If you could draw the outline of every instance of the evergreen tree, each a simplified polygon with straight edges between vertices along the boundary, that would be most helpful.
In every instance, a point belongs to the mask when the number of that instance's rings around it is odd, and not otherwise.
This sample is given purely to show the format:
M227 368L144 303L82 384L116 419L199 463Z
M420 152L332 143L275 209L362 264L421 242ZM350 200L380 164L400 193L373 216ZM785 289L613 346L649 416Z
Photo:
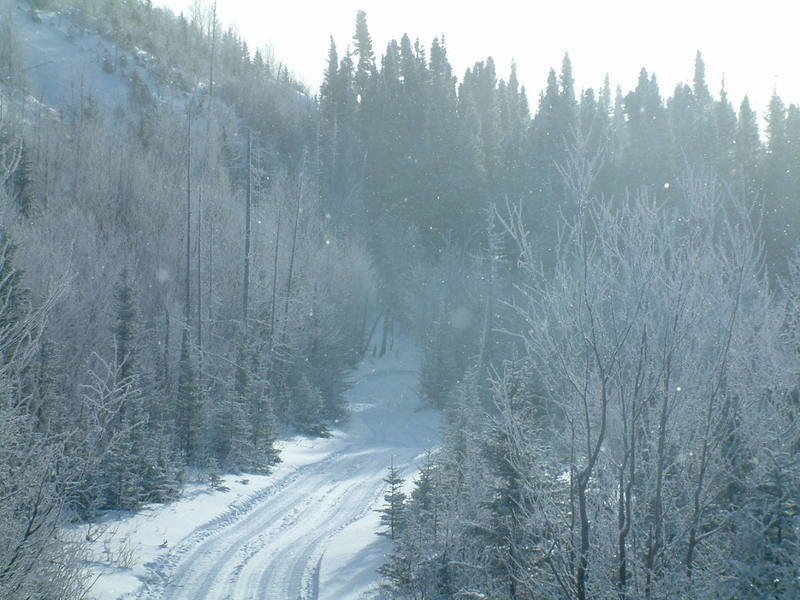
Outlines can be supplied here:
M457 98L455 90L455 80L447 55L446 46L442 40L435 38L431 44L426 105L427 111L419 163L422 167L419 176L426 183L423 194L418 198L419 205L413 207L416 222L427 251L432 255L440 252L447 239L455 233L462 242L466 236L462 219L470 214L457 190L456 180L463 172L453 165L458 162L463 149L459 146L457 116Z
M531 180L529 186L532 210L526 212L529 227L541 250L544 264L549 265L553 262L556 235L551 226L564 206L565 195L558 167L564 164L567 145L573 139L576 125L576 107L570 59L565 54L560 81L554 69L550 69L545 90L540 96L538 109L533 119L530 131Z
M330 111L335 103L336 81L338 73L339 61L336 45L334 38L331 35L327 63L322 83L320 87L320 102L322 111Z
M319 297L314 299L306 328L308 335L307 347L303 350L306 360L305 374L324 397L322 417L326 422L338 422L346 418L347 408L343 404L343 396L348 387L346 375L353 365L349 359L352 355L345 350L341 339L337 339L340 326L334 322L334 316L322 293L318 292Z
M106 453L103 470L106 489L103 508L135 509L139 506L141 486L140 475L141 462L139 452L144 449L137 442L146 419L141 408L141 398L136 377L135 342L136 319L137 313L128 271L124 269L115 288L115 321L112 330L115 350L112 387L119 387L117 392L121 397L116 418L112 425L113 431L109 433L116 438L110 451Z
M141 477L142 494L141 499L142 503L165 502L175 499L179 496L184 479L183 464L178 451L174 446L172 434L165 424L153 423L150 435L143 448L144 453Z
M737 183L748 197L755 197L759 189L758 172L762 157L762 145L760 139L756 113L751 109L748 97L746 95L741 102L738 117L735 138L735 170Z
M516 63L512 63L508 83L501 81L497 90L500 138L500 155L495 179L490 184L493 188L497 188L499 198L521 198L524 194L525 176L524 169L526 161L525 152L525 140L530 121L529 107L524 86L520 87L517 75Z
M366 12L363 10L358 10L356 18L356 30L353 37L356 55L358 56L358 60L355 72L355 87L358 100L362 103L366 101L371 91L376 74L375 58L372 43L371 37L369 33L366 18Z
M705 66L700 52L696 54L693 85L679 84L668 104L673 137L676 145L675 165L679 171L690 165L693 169L700 166L708 168L716 167L716 149L726 143L717 138L721 132L718 128L717 112L705 79Z
M341 99L339 95L340 88L338 79L339 75L339 60L335 42L331 36L327 65L320 89L319 103L320 107L320 132L318 141L319 149L320 186L323 198L329 198L337 192L336 180L338 140L341 133L339 129L339 116Z
M496 396L497 410L484 440L487 465L493 475L491 487L486 505L489 513L489 520L479 532L488 549L488 568L495 594L514 600L530 597L524 587L519 585L524 568L536 560L529 555L536 549L535 533L527 521L527 514L531 511L530 482L536 472L536 467L529 463L533 458L521 452L517 442L521 435L529 439L535 434L527 429L534 421L528 417L530 408L519 396L513 382L508 385L499 387Z
M273 391L268 378L269 370L264 358L267 354L266 341L269 337L263 332L261 344L256 343L245 349L245 354L242 359L249 373L245 387L237 388L239 406L235 407L238 412L243 407L247 423L242 423L242 434L251 433L251 443L247 445L247 438L243 438L242 451L250 450L252 454L248 462L256 472L268 473L274 465L281 462L274 444L278 438L273 406Z
M382 69L378 75L373 104L373 112L367 144L367 158L365 164L364 199L369 224L379 224L403 208L398 206L407 191L408 183L404 178L404 164L411 149L407 131L403 129L401 121L401 105L403 92L400 77L400 61L399 48L393 39L387 46L386 54L382 57ZM379 241L373 238L378 234L376 229L369 243L373 246Z
M795 200L792 196L791 175L792 167L789 140L787 134L787 111L785 105L777 93L773 93L767 110L767 138L766 151L763 161L763 178L765 189L765 205L764 230L768 251L777 267L783 269L783 261L777 261L778 257L788 256L790 248L795 244L797 238L792 219L797 217L793 207Z
M622 93L620 86L616 86L611 114L607 154L609 167L612 171L610 184L613 190L621 190L627 182L624 181L629 142L628 128L626 122L626 115L625 98Z
M560 95L558 121L560 121L562 129L569 136L570 129L576 125L577 111L577 104L572 65L569 55L565 53L562 62L562 66L559 78Z
M387 490L384 496L385 505L376 511L381 514L381 524L388 529L380 533L383 535L388 535L391 539L395 539L403 530L405 524L404 513L406 500L406 496L402 489L405 481L399 474L399 469L395 467L393 461L388 470L387 476L383 480L387 485Z
M497 180L497 171L500 158L500 146L501 142L499 124L499 114L497 94L497 77L495 63L490 56L485 62L479 62L474 65L472 73L473 83L471 93L478 119L479 129L477 133L480 144L480 153L477 166L482 168L493 190ZM466 76L462 85L468 85Z
M186 459L189 464L198 465L203 457L203 412L200 392L196 377L196 373L190 346L188 327L185 327L182 334L180 360L178 367L178 383L176 393L176 422L179 445Z
M363 177L364 152L360 145L361 133L358 122L358 107L357 94L354 82L352 56L349 51L340 60L335 94L336 102L336 117L333 141L334 145L334 158L332 162L332 195L331 200L336 202L336 209L330 213L342 215L345 224L363 226L363 221L360 217L362 210L358 193Z
M724 181L729 181L733 180L736 146L737 120L735 111L728 98L723 79L719 100L714 103L714 127L715 131L714 138L716 145L712 152L714 169L720 179Z
M330 437L330 433L324 413L325 409L325 401L321 392L309 379L306 374L302 374L292 392L292 403L290 409L291 419L298 429L306 434L321 437Z
M582 93L578 110L579 115L577 128L586 139L587 146L586 151L589 156L595 156L604 151L608 135L608 105L603 103L603 98L598 98L593 88L588 88Z
M215 453L223 467L236 471L251 469L254 456L251 421L248 413L250 408L249 403L252 399L252 351L246 342L242 340L236 359L236 368L234 376L233 389L227 389L222 392L222 398L217 407L215 439Z
M456 111L454 147L450 153L451 161L447 180L444 184L450 195L447 201L450 207L450 234L463 245L471 248L476 246L476 235L478 224L473 215L479 214L484 207L490 190L496 189L489 185L490 169L495 177L498 150L497 143L496 116L493 108L491 116L485 114L482 118L476 95L484 95L480 89L480 72L484 70L478 66L478 73L473 76L476 85L468 87L468 79L462 84ZM483 118L487 119L485 132Z
M135 324L137 317L137 311L129 271L124 269L115 290L115 301L116 323L113 330L116 354L115 359L120 371L120 378L127 381L136 371L137 367L135 354L136 332Z
M36 195L34 190L33 167L30 156L30 152L27 144L22 143L20 148L18 164L14 171L10 181L11 187L11 196L18 213L21 218L29 220L36 214L37 208Z
M478 369L470 368L466 373L462 382L454 389L446 406L445 415L445 424L443 430L443 444L446 450L442 457L443 464L449 467L455 474L459 489L465 483L464 478L463 465L472 464L476 454L481 450L481 442L484 433L483 426L486 414L480 394L481 388Z
M666 108L664 107L655 75L649 76L646 70L641 69L636 89L625 96L625 111L627 122L628 151L626 157L623 179L631 189L646 186L654 192L663 190L665 184L671 180L670 157L670 133Z
M424 358L420 373L420 392L430 405L436 408L443 408L451 388L460 374L454 350L455 346L451 328L447 315L449 310L444 297L435 318L424 348Z
M694 69L692 92L696 102L701 108L709 104L712 100L706 80L705 69L705 64L700 51L697 51L695 58Z
M412 491L410 501L414 503L415 510L430 519L434 523L433 536L437 536L438 530L436 525L437 521L436 513L437 509L437 492L435 479L435 465L432 453L429 450L426 454L425 461L414 481L414 487Z
M544 92L540 95L538 109L533 120L531 132L533 139L533 160L537 178L541 181L537 191L544 194L544 185L550 188L552 183L549 181L550 171L546 164L547 156L556 161L561 157L565 142L564 136L566 132L564 128L565 123L559 122L559 116L563 115L564 111L559 109L560 95L556 73L554 69L550 69Z
M790 104L787 110L786 125L787 150L788 156L788 173L789 185L792 197L796 198L800 198L800 107L796 104Z

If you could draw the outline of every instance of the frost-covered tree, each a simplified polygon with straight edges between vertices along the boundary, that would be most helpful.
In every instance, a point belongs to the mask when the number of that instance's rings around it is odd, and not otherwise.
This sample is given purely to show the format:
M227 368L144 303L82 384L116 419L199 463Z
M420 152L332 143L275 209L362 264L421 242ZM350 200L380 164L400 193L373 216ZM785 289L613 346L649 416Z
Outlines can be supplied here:
M88 452L78 456L70 451L71 445L84 437L83 433L72 429L42 427L38 398L34 395L39 389L28 384L33 371L31 364L39 355L39 342L45 321L47 304L41 309L33 309L27 301L28 295L13 256L13 246L4 228L1 232L0 261L0 500L0 599L29 598L35 600L76 598L87 585L81 574L81 546L69 540L64 530L65 511L79 473L97 457ZM0 187L0 203L8 200Z
M764 475L781 467L792 437L790 387L780 335L780 324L762 269L762 258L745 202L726 195L714 180L699 176L684 180L681 206L668 210L639 195L616 207L591 194L592 164L575 152L565 177L576 204L577 220L565 231L554 276L543 277L522 229L512 229L521 247L529 279L520 308L526 352L533 375L541 382L546 409L559 417L553 442L567 468L569 501L547 559L552 571L531 571L527 584L534 592L558 584L565 594L581 599L609 594L655 598L692 595L703 597L723 588L731 598L740 595L738 547L755 536L769 546L770 531L751 525L762 518ZM756 587L758 598L770 583L763 578ZM534 529L547 525L535 518L528 526ZM682 220L671 217L669 210L681 210ZM765 440L779 452L766 452ZM767 469L751 469L753 460ZM755 519L747 527L743 515ZM730 497L731 485L740 491Z
M298 383L294 386L292 394L290 412L293 422L302 432L321 437L330 437L330 432L324 417L324 398L318 387L313 384L305 374L302 374Z
M384 495L385 505L377 510L381 515L381 523L386 529L383 533L393 539L402 532L405 523L404 518L404 511L406 499L406 495L403 489L404 479L400 476L399 469L392 463L389 468L387 475L383 481L387 484L387 489Z

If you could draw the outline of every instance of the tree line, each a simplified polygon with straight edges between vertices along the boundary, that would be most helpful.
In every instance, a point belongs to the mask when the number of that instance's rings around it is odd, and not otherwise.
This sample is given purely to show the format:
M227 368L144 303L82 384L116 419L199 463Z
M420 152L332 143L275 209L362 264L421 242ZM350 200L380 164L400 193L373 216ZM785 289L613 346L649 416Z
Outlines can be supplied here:
M555 265L562 217L576 218L561 170L578 138L588 154L602 156L593 184L596 195L620 200L639 191L672 206L681 205L680 181L689 173L705 172L753 204L752 217L773 283L787 274L787 260L795 244L800 192L800 109L773 93L765 115L765 132L746 95L734 108L721 81L716 95L706 78L704 60L698 51L690 82L677 85L669 97L660 90L656 75L642 68L635 89L613 88L607 76L598 88L576 89L570 56L565 55L559 71L551 69L537 98L530 101L513 64L507 77L501 78L491 57L475 63L458 79L449 63L444 38L435 38L428 48L407 34L389 42L379 58L370 36L365 12L358 12L353 40L342 50L332 38L319 99L319 133L315 150L323 201L336 222L365 241L377 271L381 309L415 332L427 353L420 386L433 405L443 405L448 391L463 378L472 356L479 352L483 381L493 353L515 352L507 338L492 333L505 327L503 302L520 282L520 253L495 216L517 206L543 266L549 272ZM487 341L479 351L478 339Z

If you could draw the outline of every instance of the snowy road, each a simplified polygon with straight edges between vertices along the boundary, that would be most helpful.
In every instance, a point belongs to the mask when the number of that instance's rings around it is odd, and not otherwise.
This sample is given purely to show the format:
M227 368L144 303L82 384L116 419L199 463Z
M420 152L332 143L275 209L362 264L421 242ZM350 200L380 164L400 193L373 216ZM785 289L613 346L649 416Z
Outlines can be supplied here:
M331 439L312 441L296 438L296 443L314 444L320 458L289 471L277 472L268 485L234 509L201 526L148 566L146 580L137 597L143 600L250 600L343 599L364 597L363 579L346 571L365 566L354 558L364 555L365 548L382 540L374 534L375 508L381 504L384 487L382 480L391 461L412 473L426 450L437 444L438 422L432 411L419 411L416 393L417 355L409 344L401 343L404 353L365 364L354 376L355 383L347 395L354 412L348 424ZM326 565L326 552L336 556L335 565ZM291 462L291 447L284 451ZM366 573L374 584L374 573ZM358 526L362 521L370 527Z

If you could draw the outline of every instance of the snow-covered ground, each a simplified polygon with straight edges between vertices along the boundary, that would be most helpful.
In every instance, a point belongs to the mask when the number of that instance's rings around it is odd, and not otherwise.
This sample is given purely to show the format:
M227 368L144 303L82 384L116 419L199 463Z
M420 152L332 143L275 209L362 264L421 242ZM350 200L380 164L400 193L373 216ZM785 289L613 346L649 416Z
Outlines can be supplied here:
M151 95L164 101L175 99L176 93L168 88L157 85L145 65L152 57L140 51L137 56L120 48L111 42L88 30L81 30L70 17L51 11L38 11L36 20L30 17L28 2L18 2L13 15L15 31L23 44L25 55L25 74L32 96L57 111L74 112L89 95L109 117L128 107L132 94L131 79L135 72L141 84L147 87ZM112 73L103 68L104 62L114 66Z
M91 568L99 577L91 593L96 600L134 599L205 600L298 599L351 600L377 597L377 569L389 547L387 538L374 534L379 528L379 515L373 511L381 504L385 486L382 481L390 462L403 466L407 477L415 473L427 450L438 443L439 420L435 412L420 409L416 390L419 353L407 339L399 336L389 356L381 359L367 358L355 373L348 398L353 413L349 422L330 439L296 437L282 443L282 462L270 476L237 475L224 477L229 491L210 491L207 486L190 486L182 499L168 505L150 507L140 513L106 523L109 528L92 543L97 561Z

